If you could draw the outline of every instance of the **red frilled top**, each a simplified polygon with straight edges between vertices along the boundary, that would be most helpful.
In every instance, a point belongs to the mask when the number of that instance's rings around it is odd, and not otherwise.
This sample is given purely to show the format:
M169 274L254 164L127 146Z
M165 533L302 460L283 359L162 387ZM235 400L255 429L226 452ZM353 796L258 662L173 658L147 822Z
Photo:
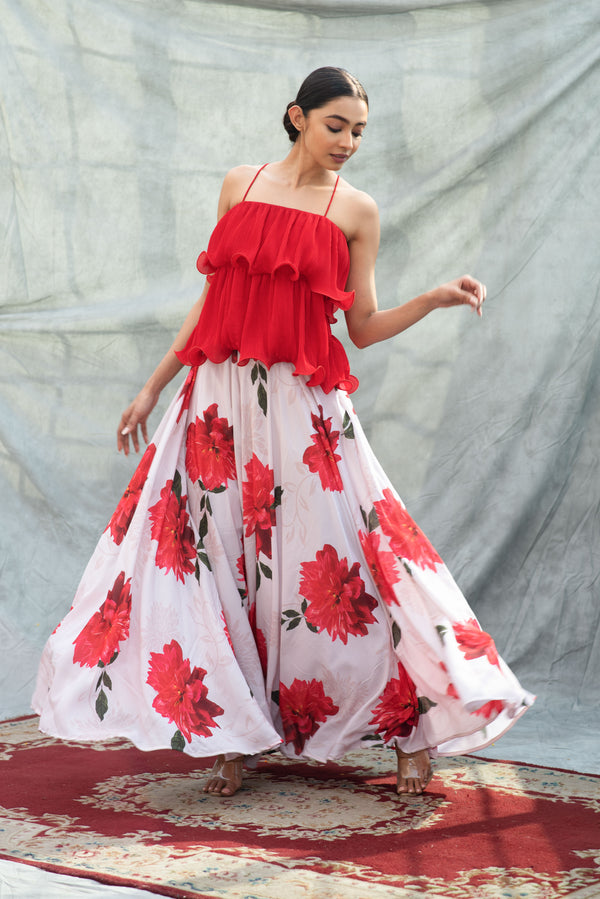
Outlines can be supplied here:
M350 373L349 363L342 345L331 333L335 309L347 310L353 303L355 293L344 290L349 270L349 252L343 231L326 216L267 203L245 200L230 209L218 222L206 250L198 256L197 266L200 272L209 276L210 287L198 322L185 347L177 356L186 365L200 365L208 359L218 364L234 356L240 366L251 360L259 360L268 366L281 361L295 363L294 374L308 376L308 386L321 386L326 393L337 387L352 393L358 386L358 379Z

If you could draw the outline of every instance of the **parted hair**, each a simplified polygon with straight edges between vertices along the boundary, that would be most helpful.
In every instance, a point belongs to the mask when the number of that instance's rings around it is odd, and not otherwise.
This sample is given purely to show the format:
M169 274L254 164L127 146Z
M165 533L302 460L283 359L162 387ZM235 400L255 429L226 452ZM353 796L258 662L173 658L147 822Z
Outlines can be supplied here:
M361 83L352 75L342 68L332 67L327 66L316 69L305 78L298 91L296 98L288 103L283 119L283 124L291 142L296 142L299 133L291 121L288 110L293 106L300 106L305 116L313 109L320 108L337 97L346 96L356 97L364 101L368 105L368 98L365 90Z

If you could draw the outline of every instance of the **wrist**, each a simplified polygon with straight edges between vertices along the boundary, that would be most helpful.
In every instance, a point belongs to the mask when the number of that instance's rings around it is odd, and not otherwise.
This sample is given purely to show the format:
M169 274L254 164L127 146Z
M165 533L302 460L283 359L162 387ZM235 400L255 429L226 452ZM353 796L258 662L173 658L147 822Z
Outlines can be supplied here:
M165 385L160 383L159 379L157 377L156 373L153 373L144 385L141 392L146 393L150 397L158 399L161 392Z
M422 295L423 302L428 313L437 309L440 305L439 288L433 288Z

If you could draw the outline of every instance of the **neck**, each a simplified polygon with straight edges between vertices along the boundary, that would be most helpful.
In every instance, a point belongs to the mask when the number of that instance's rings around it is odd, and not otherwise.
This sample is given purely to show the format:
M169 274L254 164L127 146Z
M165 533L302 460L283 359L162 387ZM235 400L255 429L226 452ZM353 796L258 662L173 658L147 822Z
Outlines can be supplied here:
M317 164L306 150L300 135L288 154L279 164L283 175L291 188L295 189L303 187L330 185L335 179L335 174Z

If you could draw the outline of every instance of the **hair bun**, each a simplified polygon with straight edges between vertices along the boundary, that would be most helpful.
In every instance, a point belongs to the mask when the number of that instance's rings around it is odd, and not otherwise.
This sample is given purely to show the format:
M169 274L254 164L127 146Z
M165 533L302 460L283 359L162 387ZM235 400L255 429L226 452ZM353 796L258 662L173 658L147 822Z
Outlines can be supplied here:
M291 142L295 142L297 140L298 134L297 130L291 121L289 114L289 109L297 104L297 100L292 100L287 104L286 111L283 118L283 126L286 131Z

